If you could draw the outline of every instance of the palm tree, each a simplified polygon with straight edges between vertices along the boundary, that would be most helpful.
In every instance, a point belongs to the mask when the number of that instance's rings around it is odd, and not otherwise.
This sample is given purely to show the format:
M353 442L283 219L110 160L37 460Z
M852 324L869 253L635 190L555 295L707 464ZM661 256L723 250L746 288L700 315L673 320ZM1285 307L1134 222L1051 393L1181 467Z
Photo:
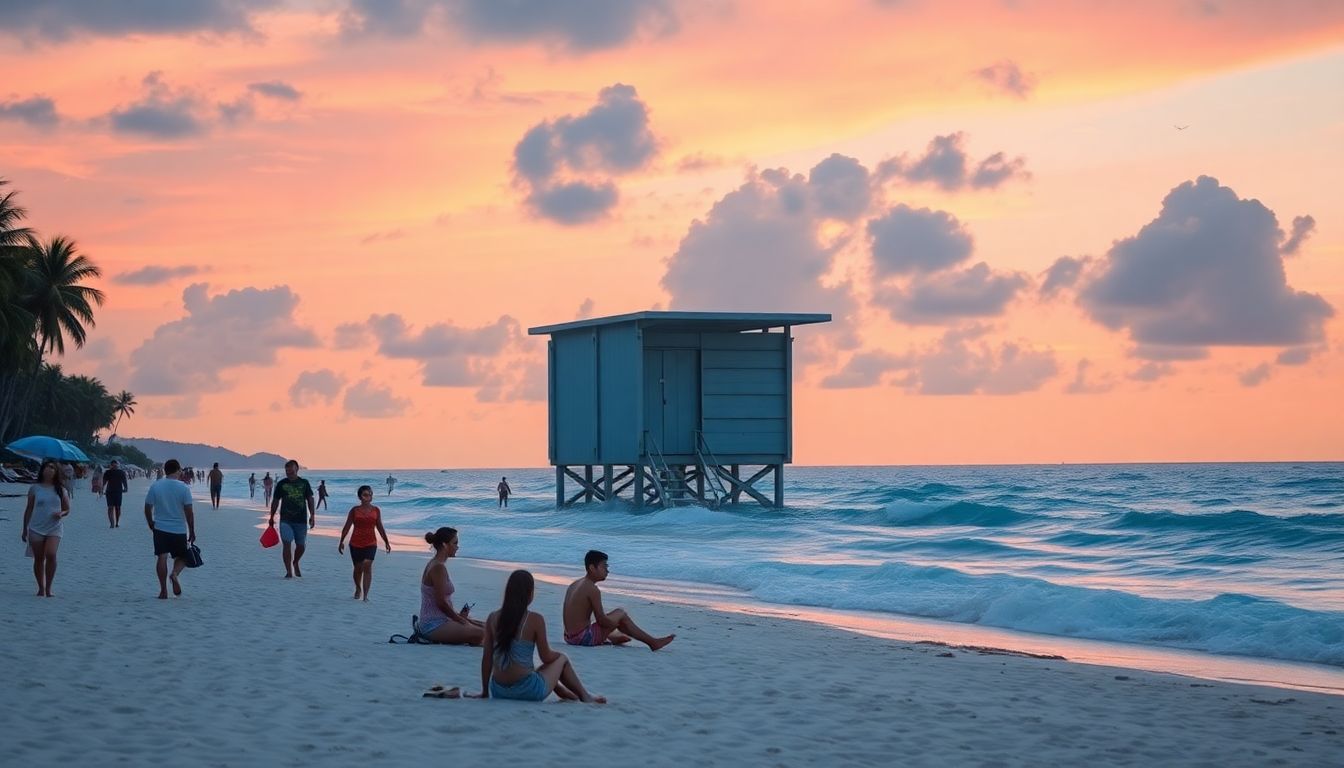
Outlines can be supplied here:
M40 353L54 352L59 355L64 355L67 333L77 349L82 347L86 339L86 328L95 326L92 305L102 306L106 297L101 290L80 284L87 279L101 277L101 270L89 259L78 252L75 241L62 236L53 237L44 246L35 236L27 235L29 283L25 304L34 317L36 336Z
M25 236L25 262L27 277L23 298L24 307L34 318L32 335L35 351L32 382L17 413L10 411L9 420L17 415L19 432L23 430L27 417L27 406L36 384L36 375L41 369L44 355L50 352L63 356L67 334L77 349L86 341L86 327L94 327L93 305L101 306L106 298L101 290L80 284L86 279L101 277L101 271L93 262L79 253L73 240L60 236L53 237L45 245L31 233Z
M15 190L0 196L0 362L0 368L7 368L18 362L15 353L25 346L25 340L32 335L32 318L22 304L21 299L26 284L26 244L32 233L28 228L16 226L26 215L26 210L14 203ZM8 185L8 181L0 177L0 188Z
M34 319L23 302L28 280L27 269L28 254L26 246L32 230L17 226L26 215L26 210L16 205L14 190L0 196L0 442L4 438L15 415L15 407L23 372L32 369L36 356ZM0 179L0 189L8 184L8 180Z
M112 436L116 435L120 419L124 416L128 416L134 414L137 403L133 394L125 390L123 390L113 398L113 409L117 417L112 429Z

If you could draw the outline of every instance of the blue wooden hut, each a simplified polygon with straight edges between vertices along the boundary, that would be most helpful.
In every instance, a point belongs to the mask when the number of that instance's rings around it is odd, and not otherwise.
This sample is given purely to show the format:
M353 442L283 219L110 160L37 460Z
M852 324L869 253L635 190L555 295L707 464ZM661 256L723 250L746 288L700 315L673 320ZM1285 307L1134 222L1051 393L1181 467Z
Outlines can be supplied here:
M646 311L531 328L530 335L548 335L549 460L556 470L556 505L613 499L631 487L635 506L736 503L744 494L767 506L783 505L783 465L792 462L792 327L831 321L829 314ZM773 476L773 499L755 487L768 476ZM566 478L578 483L578 492L566 496Z

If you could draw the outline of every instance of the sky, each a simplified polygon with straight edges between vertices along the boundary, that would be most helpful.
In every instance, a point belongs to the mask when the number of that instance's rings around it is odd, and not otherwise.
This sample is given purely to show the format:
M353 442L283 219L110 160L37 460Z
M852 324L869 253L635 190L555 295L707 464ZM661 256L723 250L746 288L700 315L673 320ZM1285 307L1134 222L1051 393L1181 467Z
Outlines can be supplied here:
M317 468L517 467L546 465L545 341L528 327L650 309L832 313L831 324L795 328L794 461L802 465L1344 460L1344 23L1344 4L1327 0L1038 0L758 2L747 0L402 0L0 0L0 172L43 237L65 235L101 267L107 297L86 345L58 362L139 400L120 433L285 454Z

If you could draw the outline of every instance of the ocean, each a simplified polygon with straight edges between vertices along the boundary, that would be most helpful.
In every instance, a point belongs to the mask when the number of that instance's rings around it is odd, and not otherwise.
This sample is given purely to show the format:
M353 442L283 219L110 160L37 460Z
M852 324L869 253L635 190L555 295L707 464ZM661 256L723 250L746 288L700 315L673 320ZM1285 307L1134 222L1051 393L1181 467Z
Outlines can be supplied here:
M388 531L418 536L443 524L459 529L463 557L528 564L558 575L581 573L583 552L592 547L610 554L614 585L628 579L673 597L760 607L933 621L952 627L989 628L1045 638L1064 638L1315 665L1338 681L1344 665L1344 463L1271 463L1267 464L1203 464L786 468L786 508L775 510L747 504L719 509L635 510L628 501L555 509L553 469L390 471L399 481L390 497L383 482L390 470L307 471L306 478L327 480L334 517L343 518L362 482L374 486ZM505 474L515 493L508 510L497 509L494 487ZM228 472L226 496L246 498L246 471Z

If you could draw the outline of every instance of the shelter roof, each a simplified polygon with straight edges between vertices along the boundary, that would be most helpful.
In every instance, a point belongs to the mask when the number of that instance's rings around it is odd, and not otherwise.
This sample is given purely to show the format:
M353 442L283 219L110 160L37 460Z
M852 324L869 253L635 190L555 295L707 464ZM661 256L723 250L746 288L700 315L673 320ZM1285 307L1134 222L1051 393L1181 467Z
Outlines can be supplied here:
M529 328L528 335L547 335L594 327L635 322L642 328L670 332L738 332L828 322L833 318L830 314L807 313L753 313L717 312L650 311L637 312Z

